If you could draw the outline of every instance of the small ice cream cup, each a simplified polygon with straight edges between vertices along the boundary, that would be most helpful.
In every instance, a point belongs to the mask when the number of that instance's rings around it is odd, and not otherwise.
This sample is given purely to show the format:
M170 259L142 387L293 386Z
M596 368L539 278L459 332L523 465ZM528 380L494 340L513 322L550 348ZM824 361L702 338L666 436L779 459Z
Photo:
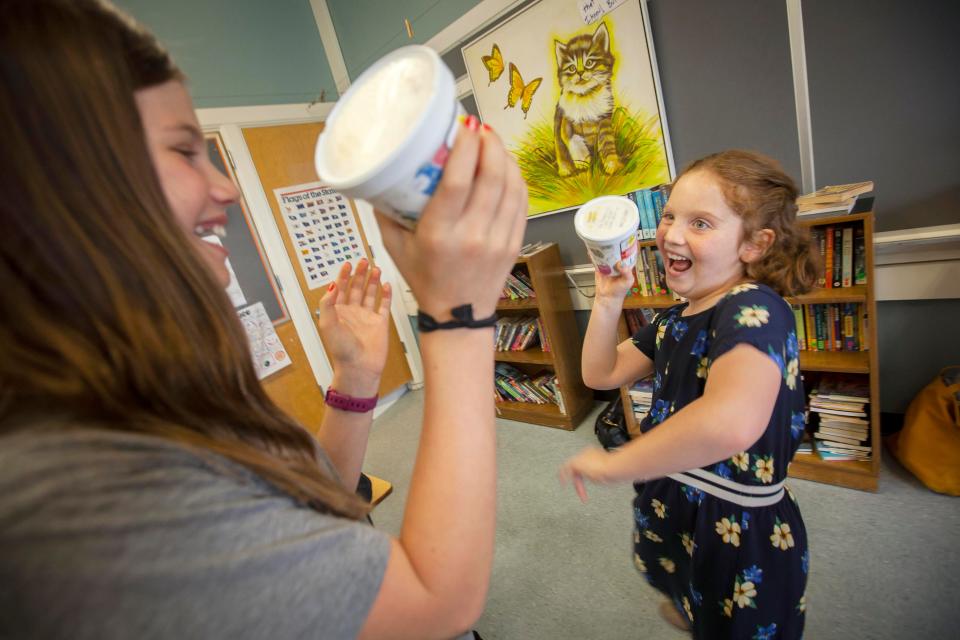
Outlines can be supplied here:
M330 113L315 149L315 167L321 180L337 191L349 197L367 200L378 209L409 228L415 226L423 209L437 187L464 113L456 98L454 76L433 49L419 45L410 45L396 50L380 59L357 78Z
M603 196L591 200L581 206L575 215L574 222L576 232L586 246L592 262L600 273L604 275L616 274L618 263L631 269L635 266L637 258L637 232L640 221L637 205L627 197L615 196Z

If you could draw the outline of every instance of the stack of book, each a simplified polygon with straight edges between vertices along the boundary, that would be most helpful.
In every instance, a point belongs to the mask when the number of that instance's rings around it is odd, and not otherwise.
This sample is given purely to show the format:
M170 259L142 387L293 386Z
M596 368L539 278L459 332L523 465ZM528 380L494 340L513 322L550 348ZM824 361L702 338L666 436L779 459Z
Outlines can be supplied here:
M640 215L640 225L638 237L642 240L648 240L656 237L656 230L662 216L664 206L669 196L669 184L662 184L651 188L638 190L625 194L637 204Z
M533 346L539 342L540 328L540 322L538 317L525 317L521 318L501 318L497 321L495 329L495 343L497 351L523 351Z
M495 368L495 388L497 401L509 401L544 405L549 404L554 404L558 406L561 412L565 413L564 403L556 376L553 372L545 371L531 377L511 365L504 363L496 363Z
M643 420L648 414L651 408L653 391L653 383L649 378L635 382L628 392L631 399L632 406L637 423Z
M796 201L798 206L797 218L813 218L823 216L849 213L854 207L859 196L872 191L874 186L872 181L865 181L850 184L826 186L811 193L799 196Z
M508 275L499 299L519 300L536 297L529 275L521 269L514 269L514 271Z
M855 223L843 225L829 225L812 228L810 232L813 250L819 251L824 271L818 282L819 286L825 288L842 288L867 284L865 240L863 223Z
M810 392L809 411L818 415L817 429L813 434L818 455L824 460L871 460L871 453L867 407L869 402L869 389L865 377L852 375L825 374L820 380L815 389Z

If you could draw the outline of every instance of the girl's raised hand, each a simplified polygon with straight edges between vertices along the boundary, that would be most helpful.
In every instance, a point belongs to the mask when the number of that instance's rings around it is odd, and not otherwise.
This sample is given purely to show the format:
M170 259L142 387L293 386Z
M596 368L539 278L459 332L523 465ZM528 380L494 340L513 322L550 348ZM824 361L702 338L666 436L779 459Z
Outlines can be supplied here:
M332 283L320 303L318 314L318 327L320 336L340 384L349 384L351 389L337 389L352 395L372 395L376 393L387 357L391 293L390 284L381 285L379 268L370 266L365 258L359 262L355 273L351 274L351 263L345 263L341 268L336 281Z
M521 245L526 224L527 189L515 161L491 129L480 130L478 120L471 116L460 130L435 194L427 205L415 230L411 232L382 214L377 213L384 243L413 292L421 309L439 321L450 320L452 308L472 303L475 319L485 318L494 312L507 275L515 262Z
M633 270L618 263L616 268L618 272L608 275L604 275L595 269L596 297L605 299L616 300L621 303L632 286L634 281Z

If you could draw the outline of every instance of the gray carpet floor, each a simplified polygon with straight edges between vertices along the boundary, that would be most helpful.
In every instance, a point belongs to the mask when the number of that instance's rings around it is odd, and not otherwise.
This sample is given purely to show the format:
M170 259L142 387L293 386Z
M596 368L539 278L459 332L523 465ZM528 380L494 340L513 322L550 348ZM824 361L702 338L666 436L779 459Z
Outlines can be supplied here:
M486 640L634 639L664 640L688 637L663 622L656 613L660 597L633 568L631 558L631 486L591 487L589 503L582 505L571 488L562 488L556 478L559 463L585 446L597 444L592 430L599 404L575 432L498 419L498 516L495 564L486 610L476 627ZM808 586L806 638L960 638L960 499L936 494L926 489L885 452L879 493L869 493L799 480L789 481L804 514L811 550L811 567ZM423 391L408 392L374 423L364 470L394 483L394 492L372 513L377 528L395 535L399 530L422 418Z

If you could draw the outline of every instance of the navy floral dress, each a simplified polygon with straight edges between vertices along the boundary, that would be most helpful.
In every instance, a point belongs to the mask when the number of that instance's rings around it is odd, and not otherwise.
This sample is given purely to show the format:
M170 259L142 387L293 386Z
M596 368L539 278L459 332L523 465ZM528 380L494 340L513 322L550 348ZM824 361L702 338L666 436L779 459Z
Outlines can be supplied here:
M669 427L669 416L702 395L712 362L740 343L750 344L774 360L781 370L782 383L771 419L762 437L750 448L718 463L636 485L634 548L634 563L654 587L666 594L690 621L695 638L800 639L805 621L805 592L809 559L805 528L796 500L783 482L804 430L804 395L799 373L798 346L794 317L789 305L767 285L747 283L736 286L711 309L684 317L685 303L669 308L633 337L634 344L656 363L652 409L641 425L641 431Z

